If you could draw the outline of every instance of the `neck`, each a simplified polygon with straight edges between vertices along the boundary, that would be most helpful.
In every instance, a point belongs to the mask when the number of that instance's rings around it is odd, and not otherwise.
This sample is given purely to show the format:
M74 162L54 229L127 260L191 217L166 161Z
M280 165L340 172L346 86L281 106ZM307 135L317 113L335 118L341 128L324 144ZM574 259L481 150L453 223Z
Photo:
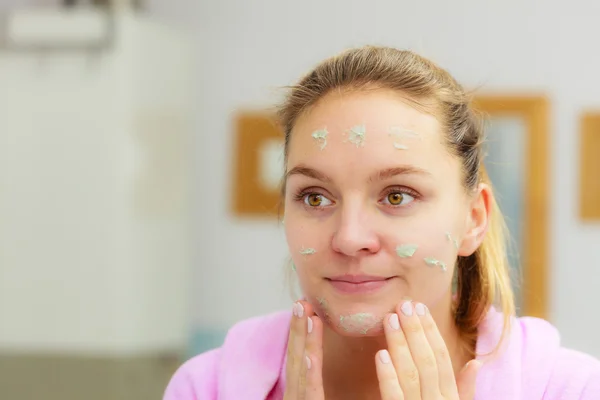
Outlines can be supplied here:
M384 335L368 337L349 337L340 335L325 325L323 341L323 376L326 393L329 398L369 398L374 393L379 393L375 364L375 355L377 351L388 348ZM451 299L447 303L436 308L429 309L445 342L452 360L455 377L470 358L469 349L464 345L454 321L450 306Z

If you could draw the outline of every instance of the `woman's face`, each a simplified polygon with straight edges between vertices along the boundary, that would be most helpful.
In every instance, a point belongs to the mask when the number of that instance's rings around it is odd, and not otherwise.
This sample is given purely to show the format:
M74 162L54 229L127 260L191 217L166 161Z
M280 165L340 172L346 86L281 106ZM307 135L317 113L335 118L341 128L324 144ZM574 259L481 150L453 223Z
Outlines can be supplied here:
M420 112L406 103L400 94L386 90L328 94L298 119L291 135L287 165L285 207L285 227L288 245L303 294L326 324L336 331L346 335L370 335L381 334L381 319L406 297L432 307L449 302L452 277L457 255L471 255L479 244L486 224L480 191L475 195L468 195L463 186L460 160L448 152L440 123L434 116Z

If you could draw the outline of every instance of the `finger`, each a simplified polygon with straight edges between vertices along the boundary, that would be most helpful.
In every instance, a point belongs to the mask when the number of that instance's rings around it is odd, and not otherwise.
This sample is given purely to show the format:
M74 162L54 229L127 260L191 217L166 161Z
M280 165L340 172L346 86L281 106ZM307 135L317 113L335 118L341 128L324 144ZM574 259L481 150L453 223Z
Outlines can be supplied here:
M384 330L388 348L395 371L395 379L398 380L403 393L406 399L420 399L421 397L419 374L406 340L404 333L401 328L398 316L395 312L386 316L386 322L384 325Z
M307 312L313 312L307 302L297 301L293 307L293 314L290 323L290 329L287 348L286 375L286 398L296 400L304 389L303 382L300 378L306 375L301 372L306 366L304 358L307 324Z
M302 350L302 354L300 362L300 368L298 390L299 399L306 400L310 400L310 398L306 397L306 392L308 368L312 361L306 357L306 346L308 342L308 329L309 325L308 321L310 317L314 315L314 313L311 305L304 300L298 302L302 306L298 308L299 313L304 314L300 317L301 321L302 333L304 340L304 347Z
M416 313L412 302L406 300L399 308L400 325L404 333L413 359L418 371L422 400L437 399L441 397L439 387L438 367L433 351L425 335L424 330L419 317ZM421 314L423 305L419 305L417 308Z
M439 389L443 397L448 398L458 398L457 386L452 363L447 346L433 318L427 308L420 303L415 306L415 313L420 319L423 330L435 357L438 370Z
M402 400L405 398L401 389L397 374L391 359L390 353L386 350L380 350L376 355L376 371L379 384L381 399L384 400Z
M465 366L457 378L456 383L458 387L458 396L460 400L473 400L475 395L476 378L480 368L481 368L481 362L477 360L470 360Z
M307 364L306 385L305 391L307 400L321 400L325 399L322 376L322 369L323 351L322 344L323 326L319 316L311 316L307 321L308 332L306 341L305 358Z

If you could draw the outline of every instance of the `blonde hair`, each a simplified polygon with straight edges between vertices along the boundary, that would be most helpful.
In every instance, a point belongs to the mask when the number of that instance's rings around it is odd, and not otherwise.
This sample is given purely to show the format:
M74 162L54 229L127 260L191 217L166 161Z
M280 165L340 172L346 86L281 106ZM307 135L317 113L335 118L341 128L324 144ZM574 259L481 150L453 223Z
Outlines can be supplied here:
M390 89L400 92L413 107L438 117L446 134L446 144L450 152L462 161L465 190L474 192L480 183L491 184L483 163L484 130L480 119L471 106L471 98L449 73L430 61L412 52L385 47L367 46L349 50L323 61L296 85L292 86L289 94L279 111L279 117L285 137L284 155L286 167L291 133L299 116L327 94L333 91L355 91L375 89ZM514 298L509 271L506 245L507 231L504 219L496 202L492 199L491 217L486 235L480 247L469 257L459 257L456 270L456 301L453 309L456 326L469 349L474 349L479 326L492 305L499 307L504 315L504 327L497 348L509 329L511 317L515 314ZM285 182L282 189L285 194Z

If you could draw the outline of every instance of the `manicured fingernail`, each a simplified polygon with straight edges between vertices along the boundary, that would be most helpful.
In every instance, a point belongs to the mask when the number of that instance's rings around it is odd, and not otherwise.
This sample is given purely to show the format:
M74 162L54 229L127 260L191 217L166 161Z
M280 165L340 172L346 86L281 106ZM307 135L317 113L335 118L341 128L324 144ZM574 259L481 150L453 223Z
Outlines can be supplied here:
M307 356L305 356L305 360L307 368L307 369L311 369L312 364L310 358Z
M416 315L423 316L426 314L426 309L425 305L421 303L417 303L415 306Z
M393 314L391 314L389 318L389 324L392 329L397 330L400 328L399 319L397 314L395 313Z
M301 303L296 303L296 315L298 318L302 318L304 314L304 309Z
M412 316L413 312L413 308L412 303L407 301L406 303L405 301L401 307L401 309L402 313L406 316Z
M311 318L308 318L307 323L307 329L308 333L311 333L313 328L313 323Z
M475 360L477 359L473 360L468 364L473 364L473 368L476 368L474 369L479 370L483 364L480 360Z
M462 372L463 372L470 368L475 368L477 371L482 366L482 362L478 360L474 359L465 364L461 371Z
M385 350L380 351L379 356L382 363L387 364L391 362L391 360L390 355L388 351L384 349Z

